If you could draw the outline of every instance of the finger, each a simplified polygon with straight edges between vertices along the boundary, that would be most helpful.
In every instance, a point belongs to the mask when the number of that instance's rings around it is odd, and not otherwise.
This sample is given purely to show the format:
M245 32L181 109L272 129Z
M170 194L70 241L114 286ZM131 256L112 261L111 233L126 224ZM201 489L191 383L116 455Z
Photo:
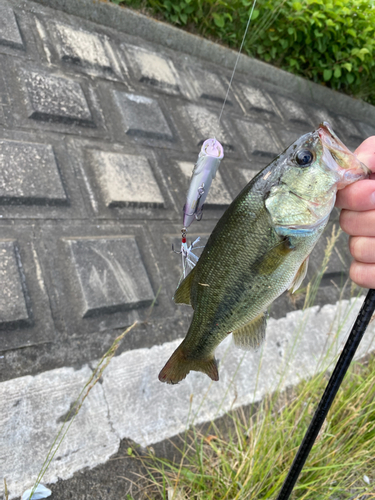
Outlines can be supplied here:
M357 284L362 287L367 288L375 288L375 264L370 264L362 263L355 261L351 263L350 272L350 278Z
M364 263L375 263L375 237L352 236L349 241L349 246L350 252L355 260Z
M348 234L352 236L375 236L375 210L372 210L363 212L359 212L348 210L342 210L340 216L340 225L343 230Z
M355 153L360 161L366 165L374 174L375 172L375 136L371 136L364 141L357 149Z
M338 191L335 205L339 208L341 208L358 211L363 211L375 209L375 180L367 180L358 181L346 187L345 189Z

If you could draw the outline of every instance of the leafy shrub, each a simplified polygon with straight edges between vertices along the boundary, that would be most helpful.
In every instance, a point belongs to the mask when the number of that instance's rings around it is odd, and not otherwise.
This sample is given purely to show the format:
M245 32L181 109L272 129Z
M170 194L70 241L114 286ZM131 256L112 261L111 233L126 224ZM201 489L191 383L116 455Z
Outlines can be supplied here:
M258 0L252 19L252 23L243 48L244 52L286 70L375 104L375 3L371 0ZM245 30L253 0L111 0L117 3L122 3L130 6L148 8L171 23L184 26L189 30L222 42L233 48L239 48Z

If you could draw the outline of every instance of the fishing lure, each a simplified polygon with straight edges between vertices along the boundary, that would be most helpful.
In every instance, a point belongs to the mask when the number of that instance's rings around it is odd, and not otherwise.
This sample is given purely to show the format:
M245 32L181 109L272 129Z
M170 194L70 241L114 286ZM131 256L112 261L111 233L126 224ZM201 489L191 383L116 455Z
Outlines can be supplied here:
M196 265L198 258L193 252L194 248L201 248L196 246L200 239L198 237L189 247L187 243L187 228L191 225L194 220L201 220L203 213L203 207L213 180L215 177L221 161L224 156L223 147L217 139L213 138L209 138L203 144L199 153L197 162L194 167L183 211L183 223L181 245L180 253L182 258L183 279L186 277L188 270L190 270Z
M195 220L201 220L203 206L208 194L209 189L218 169L220 163L224 156L223 147L214 137L206 140L203 144L197 163L194 169L184 209L181 249L180 251L182 258L183 278L185 278L187 268L193 269L199 258L193 252L194 246L200 239L195 240L192 245L187 246L186 231L190 224ZM229 92L248 30L257 0L253 0L253 2L241 44L232 73L224 100L222 106L218 121L220 123Z
M199 221L202 217L203 206L207 197L212 181L215 177L221 161L224 156L223 148L219 141L214 138L210 138L205 141L198 156L198 160L194 168L183 211L184 212L183 223L184 228L188 228L195 219Z

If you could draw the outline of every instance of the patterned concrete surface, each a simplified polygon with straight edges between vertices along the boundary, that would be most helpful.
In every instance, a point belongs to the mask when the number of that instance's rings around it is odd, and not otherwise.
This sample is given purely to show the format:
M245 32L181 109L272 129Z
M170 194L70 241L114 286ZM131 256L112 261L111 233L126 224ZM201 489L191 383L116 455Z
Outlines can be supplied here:
M0 446L0 478L6 476L12 499L30 486L61 421L96 362L122 330L136 319L143 323L126 337L103 381L89 397L44 482L74 478L60 483L52 498L120 498L116 488L104 486L103 476L111 477L113 466L108 459L130 439L142 446L154 444L183 431L187 423L191 393L196 395L197 424L221 415L233 406L254 402L274 386L273 375L266 371L258 389L252 385L261 359L264 365L282 368L302 320L308 333L298 344L295 366L285 380L286 386L315 372L338 320L348 325L360 302L338 302L350 260L344 235L340 240L318 291L315 308L310 308L305 318L299 310L304 300L283 295L272 308L265 353L246 354L227 346L222 346L221 381L212 388L206 376L195 373L177 387L167 387L156 380L158 372L188 327L190 309L176 306L170 301L179 278L180 259L170 251L172 243L178 245L184 196L201 142L215 134L224 145L225 157L209 197L203 220L191 227L191 239L201 235L203 244L227 205L260 168L297 137L327 118L345 142L354 149L364 138L375 133L375 108L242 56L220 126L218 117L234 63L235 53L113 5L83 0L76 2L0 0L0 391L2 404ZM321 263L326 245L323 238L313 252L308 276L312 278ZM126 459L119 477L128 477L135 466ZM368 333L362 353L371 347L372 332ZM333 352L337 352L346 333L344 328ZM338 222L334 212L328 231ZM208 389L203 405L197 404ZM157 297L150 317L148 310Z

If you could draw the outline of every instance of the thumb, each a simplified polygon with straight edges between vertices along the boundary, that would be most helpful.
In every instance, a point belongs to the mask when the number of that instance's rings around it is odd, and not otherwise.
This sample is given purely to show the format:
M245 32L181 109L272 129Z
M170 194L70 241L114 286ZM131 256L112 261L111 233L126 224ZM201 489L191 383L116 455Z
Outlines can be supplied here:
M375 136L371 136L364 141L356 150L355 153L359 160L363 163L375 174Z

